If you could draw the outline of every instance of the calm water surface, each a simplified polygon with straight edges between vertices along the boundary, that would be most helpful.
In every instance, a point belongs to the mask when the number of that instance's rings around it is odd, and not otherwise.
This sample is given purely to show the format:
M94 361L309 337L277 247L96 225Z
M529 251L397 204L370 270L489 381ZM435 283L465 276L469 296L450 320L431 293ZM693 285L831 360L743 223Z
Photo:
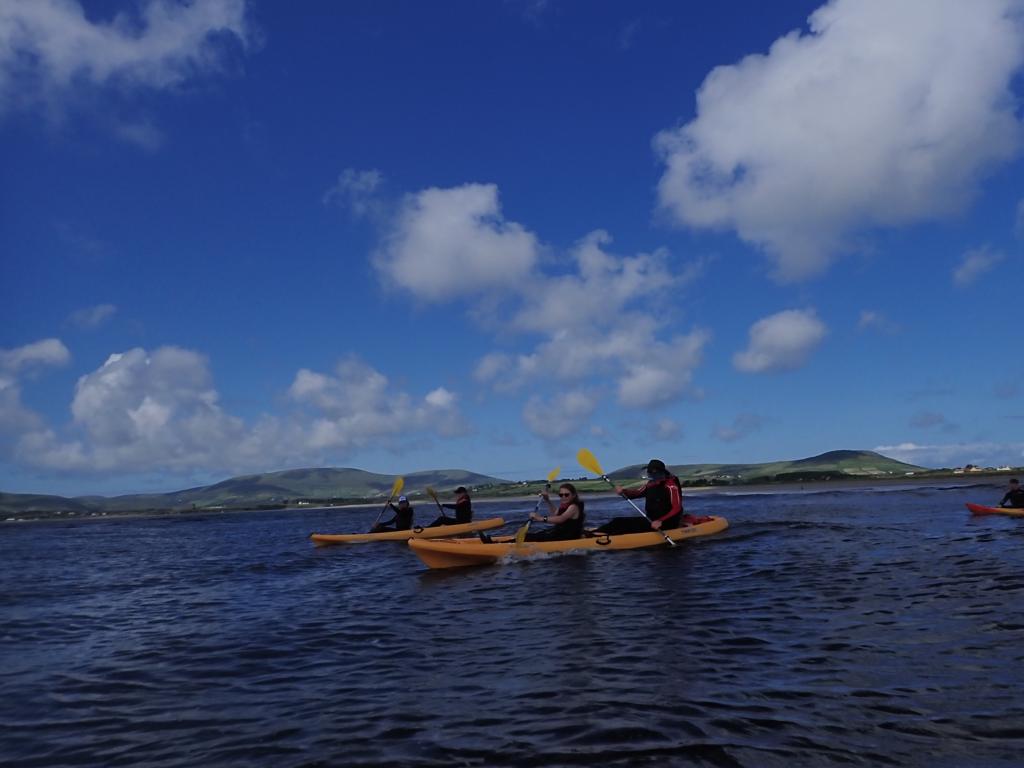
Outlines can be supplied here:
M561 556L460 571L428 571L405 545L380 544L316 549L305 538L310 532L363 530L377 510L311 510L175 518L0 524L0 762L7 766L544 766L629 765L766 766L826 765L1021 766L1024 760L1024 519L968 517L963 502L997 500L994 487L688 497L689 511L728 516L729 531L670 550ZM521 503L477 504L477 514L522 518ZM618 499L589 503L592 521L628 511ZM423 505L417 519L435 516Z

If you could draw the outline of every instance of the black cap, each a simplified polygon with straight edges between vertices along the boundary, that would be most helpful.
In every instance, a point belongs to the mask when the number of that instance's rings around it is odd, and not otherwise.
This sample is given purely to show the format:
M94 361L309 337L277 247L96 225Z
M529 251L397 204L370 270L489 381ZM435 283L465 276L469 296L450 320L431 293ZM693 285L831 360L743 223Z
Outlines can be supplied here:
M464 494L468 493L466 488L462 486L457 487L454 492L457 494Z
M667 474L667 469L665 464L661 460L653 459L647 464L646 471L649 475L653 473Z

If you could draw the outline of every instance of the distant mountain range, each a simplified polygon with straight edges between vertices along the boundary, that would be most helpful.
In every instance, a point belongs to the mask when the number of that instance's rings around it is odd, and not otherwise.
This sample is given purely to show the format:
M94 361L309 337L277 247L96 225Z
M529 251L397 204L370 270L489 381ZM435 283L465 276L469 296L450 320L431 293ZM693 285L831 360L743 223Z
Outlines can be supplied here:
M45 495L0 493L0 513L39 512L89 514L95 512L120 513L130 512L228 508L249 508L295 506L304 503L354 503L385 499L392 489L396 476L377 474L354 468L307 468L235 477L212 485L159 494L138 494L110 497L96 496L66 497ZM443 500L450 500L453 489L460 485L477 488L505 484L509 481L459 469L448 469L417 472L404 475L403 494L422 495L428 486L433 487Z
M111 497L87 496L68 498L60 496L0 493L0 514L40 517L200 510L286 507L381 501L389 494L396 476L377 474L353 468L309 468L235 477L212 485L159 494L142 494ZM831 479L905 476L933 471L892 459L870 451L839 450L804 459L757 464L711 464L669 465L686 485L806 482ZM472 488L477 496L504 496L535 491L540 483L517 483L460 469L415 472L404 475L404 493L413 497L422 496L429 485L445 499L450 499L453 488L462 485ZM608 476L617 481L630 483L642 477L645 463L617 469Z

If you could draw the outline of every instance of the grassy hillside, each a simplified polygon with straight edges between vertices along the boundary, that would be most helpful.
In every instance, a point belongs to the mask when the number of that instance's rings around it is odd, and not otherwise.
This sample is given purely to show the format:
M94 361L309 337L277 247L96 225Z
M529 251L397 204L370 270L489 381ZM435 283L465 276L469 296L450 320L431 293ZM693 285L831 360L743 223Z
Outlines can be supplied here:
M140 494L111 497L92 496L71 498L22 494L0 494L0 513L23 513L28 511L46 513L61 511L82 514L105 512L114 513L221 508L293 506L302 501L310 503L350 503L381 500L389 494L396 476L377 474L353 468L307 468L235 477L215 484L161 494ZM441 497L448 498L454 488L460 485L478 488L507 484L505 480L459 469L442 469L405 474L403 493L414 497L423 494L427 486L433 487Z
M715 482L730 484L810 480L846 477L869 477L906 476L907 472L925 472L924 468L895 460L871 451L838 450L803 459L755 464L714 464L670 465L671 470L682 480L692 483ZM639 480L643 475L645 464L640 464L622 468L609 475L615 480Z

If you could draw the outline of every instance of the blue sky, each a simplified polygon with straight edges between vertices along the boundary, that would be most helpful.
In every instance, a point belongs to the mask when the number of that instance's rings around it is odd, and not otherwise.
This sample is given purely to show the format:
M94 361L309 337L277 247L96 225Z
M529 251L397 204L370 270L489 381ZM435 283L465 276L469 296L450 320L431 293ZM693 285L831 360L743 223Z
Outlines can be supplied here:
M157 1L6 0L0 17L0 489L71 494L170 490L238 474L305 466L352 466L387 473L456 466L516 480L575 470L575 449L589 446L608 469L657 457L674 463L791 460L838 448L871 449L924 466L1024 464L1024 364L1018 347L1024 222L1022 91L1024 8L1019 0L676 3L536 0L282 4L255 0Z

